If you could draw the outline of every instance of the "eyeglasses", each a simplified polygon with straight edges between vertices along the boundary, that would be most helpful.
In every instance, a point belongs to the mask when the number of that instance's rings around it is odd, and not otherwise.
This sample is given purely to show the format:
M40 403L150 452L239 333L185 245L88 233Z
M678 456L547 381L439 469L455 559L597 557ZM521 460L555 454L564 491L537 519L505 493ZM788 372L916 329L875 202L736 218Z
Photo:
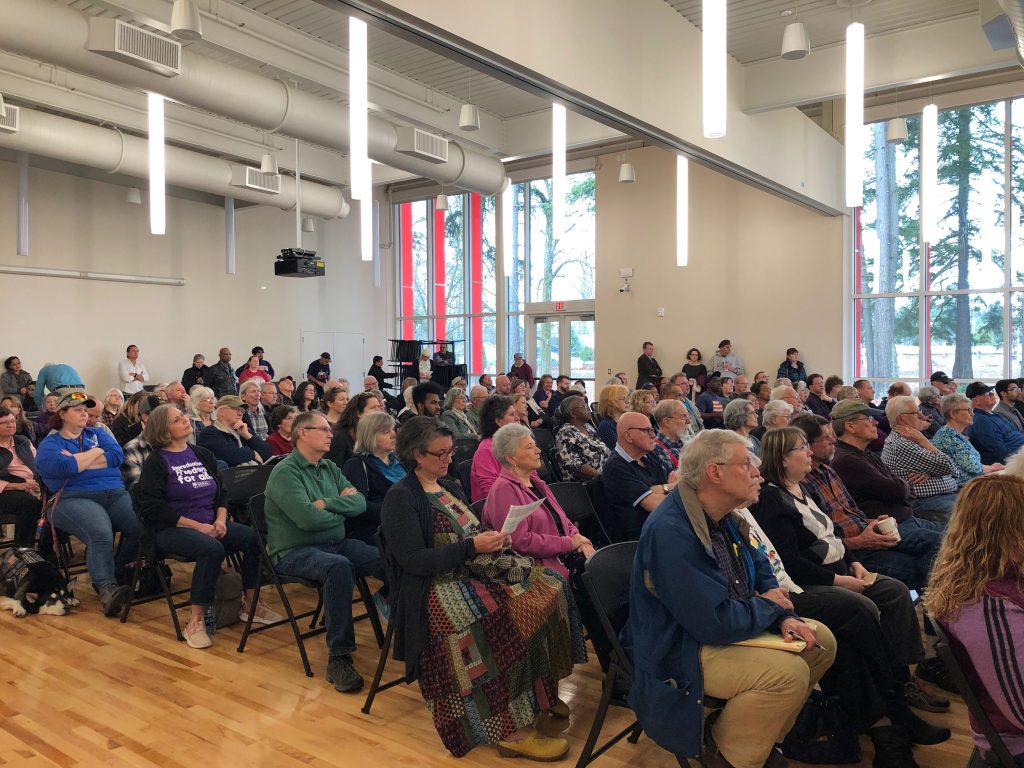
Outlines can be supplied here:
M436 452L428 451L423 451L424 454L432 456L440 461L451 460L456 452L454 446L453 448Z
M797 445L790 449L788 452L803 452L809 450L810 446L806 441L802 443Z
M868 421L874 423L877 421L874 416L859 416L848 420L850 424L851 422L861 421Z
M304 430L309 430L320 431L324 433L331 434L333 430L329 427L303 427Z
M657 434L655 429L649 427L647 428L627 428L626 431L637 430L635 431L640 431L644 432L653 438Z

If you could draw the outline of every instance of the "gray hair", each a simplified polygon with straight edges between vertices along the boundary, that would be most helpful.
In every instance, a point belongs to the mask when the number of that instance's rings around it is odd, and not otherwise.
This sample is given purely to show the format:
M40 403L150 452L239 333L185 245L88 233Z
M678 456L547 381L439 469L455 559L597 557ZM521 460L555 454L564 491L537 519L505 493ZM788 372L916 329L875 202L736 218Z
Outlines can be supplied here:
M842 400L858 398L859 396L858 390L854 387L849 385L845 385L840 387L837 391L835 397L837 402Z
M791 416L794 410L792 405L782 400L771 400L765 406L762 411L762 424L766 427L771 424L772 420L776 417L782 415Z
M959 406L965 405L972 406L971 400L967 398L964 394L959 393L955 393L943 397L941 401L941 408L944 416L948 421L953 410Z
M396 420L387 412L369 412L363 414L358 421L356 429L356 441L353 449L355 453L374 453L377 448L377 435L388 431L394 427Z
M501 464L508 466L507 459L517 451L520 441L525 437L532 437L532 432L527 426L512 423L501 426L494 434L492 440L492 453Z
M730 402L725 408L723 412L723 425L726 430L736 431L745 425L749 413L753 411L753 407L749 401L744 399L737 399Z
M459 387L452 386L448 391L444 399L443 408L446 410L453 408L454 406L455 399L460 396L465 397L466 395L465 390Z
M775 386L771 391L770 396L770 400L781 400L787 396L787 392L791 391L796 395L796 391L793 386L787 379L787 383Z
M787 377L780 377L775 380L773 384L773 389L780 387L792 387L792 381Z
M239 397L243 396L248 390L257 387L262 391L262 386L264 382L261 379L252 378L248 379L239 386Z
M885 414L890 424L894 424L899 417L911 411L917 404L916 399L911 396L899 395L897 396L890 396L886 404Z
M938 398L940 394L938 390L931 386L923 386L919 388L917 395L920 402L924 403L928 403Z
M803 391L808 389L807 382L802 380L795 383L794 388L798 394Z
M681 480L691 487L700 490L705 480L707 466L714 464L727 463L731 446L738 444L749 450L750 441L732 430L703 430L685 444L680 456L679 467Z
M482 393L485 397L489 394L487 388L483 386L478 384L473 386L470 390L470 399L472 400Z
M674 417L678 410L686 408L681 401L672 399L667 399L659 402L653 411L653 415L657 423L660 425L662 421L668 418Z
M1004 473L1019 478L1024 478L1024 449L1020 449L1006 460ZM952 395L948 397L954 397Z
M199 404L204 398L208 397L215 398L215 393L211 388L204 386L197 385L192 387L189 394L188 407L188 413L191 418L196 420L200 420Z

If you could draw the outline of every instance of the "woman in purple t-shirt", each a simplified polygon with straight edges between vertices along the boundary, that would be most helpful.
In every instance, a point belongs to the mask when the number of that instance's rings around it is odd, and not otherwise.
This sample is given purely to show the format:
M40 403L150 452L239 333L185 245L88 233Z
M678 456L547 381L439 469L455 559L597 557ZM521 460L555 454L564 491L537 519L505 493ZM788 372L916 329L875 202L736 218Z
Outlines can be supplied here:
M172 405L163 405L151 411L143 436L155 448L144 463L136 490L141 515L155 530L155 540L158 551L176 554L195 561L190 594L191 618L184 631L186 642L192 648L208 648L212 643L205 629L204 612L213 603L216 584L226 554L241 552L241 572L245 597L240 619L246 621L259 583L260 547L254 531L247 526L228 521L224 489L220 481L215 458L207 449L187 443L192 430L189 418ZM264 625L280 620L281 616L261 603L255 609L254 621Z

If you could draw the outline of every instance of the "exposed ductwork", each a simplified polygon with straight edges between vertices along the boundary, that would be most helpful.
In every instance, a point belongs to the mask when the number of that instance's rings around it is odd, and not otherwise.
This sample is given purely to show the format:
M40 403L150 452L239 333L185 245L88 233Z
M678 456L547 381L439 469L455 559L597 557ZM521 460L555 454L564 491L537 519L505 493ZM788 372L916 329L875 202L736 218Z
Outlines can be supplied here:
M124 134L116 129L105 128L55 115L21 107L17 133L0 133L0 148L53 158L113 173L121 173L141 178L148 178L148 142L144 139ZM233 164L226 160L172 146L166 146L166 180L168 184L288 210L295 208L296 190L294 177L280 176L280 192L275 195L233 185ZM301 181L302 207L304 213L328 219L347 216L350 207L339 189L316 183Z
M1024 0L998 0L999 5L1005 13L1013 30L1016 40L1017 60L1024 67Z
M336 149L348 150L348 109L274 80L197 54L184 47L181 52L180 75L168 78L89 51L89 18L73 8L45 0L1 0L0 5L0 48L111 82L159 93L176 101L261 128ZM448 160L443 163L428 162L397 151L397 126L374 116L369 117L369 157L383 164L437 181L447 186L488 194L498 194L507 183L503 165L496 158L461 146L457 141L448 141Z

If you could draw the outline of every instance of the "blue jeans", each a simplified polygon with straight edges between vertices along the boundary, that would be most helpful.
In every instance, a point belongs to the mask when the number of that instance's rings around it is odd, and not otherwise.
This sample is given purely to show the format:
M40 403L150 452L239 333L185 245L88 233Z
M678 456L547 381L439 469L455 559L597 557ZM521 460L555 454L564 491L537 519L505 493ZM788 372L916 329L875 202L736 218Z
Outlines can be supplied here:
M945 524L912 516L897 525L902 540L895 548L880 550L859 550L855 553L858 561L868 569L901 581L910 589L920 592L927 584L934 559L942 542L945 529Z
M260 549L255 533L249 526L227 521L227 532L223 538L218 539L191 528L180 527L161 529L156 534L156 544L159 552L176 554L195 561L190 592L190 601L193 605L210 606L214 603L215 590L222 563L228 553L242 552L241 573L244 590L254 589L259 585Z
M330 658L353 653L356 647L352 616L352 595L355 584L355 575L384 578L384 568L377 549L355 539L345 539L335 543L319 545L301 546L291 550L281 557L274 568L279 574L307 579L322 585L326 630L326 641Z
M954 493L911 499L911 506L914 511L915 516L945 524L949 519L958 495Z
M72 535L84 542L86 546L86 564L94 588L118 583L127 564L135 561L140 543L140 527L127 491L121 488L111 490L66 492L62 494L52 514L52 522L55 527ZM122 533L121 545L115 562L113 547L114 530Z

